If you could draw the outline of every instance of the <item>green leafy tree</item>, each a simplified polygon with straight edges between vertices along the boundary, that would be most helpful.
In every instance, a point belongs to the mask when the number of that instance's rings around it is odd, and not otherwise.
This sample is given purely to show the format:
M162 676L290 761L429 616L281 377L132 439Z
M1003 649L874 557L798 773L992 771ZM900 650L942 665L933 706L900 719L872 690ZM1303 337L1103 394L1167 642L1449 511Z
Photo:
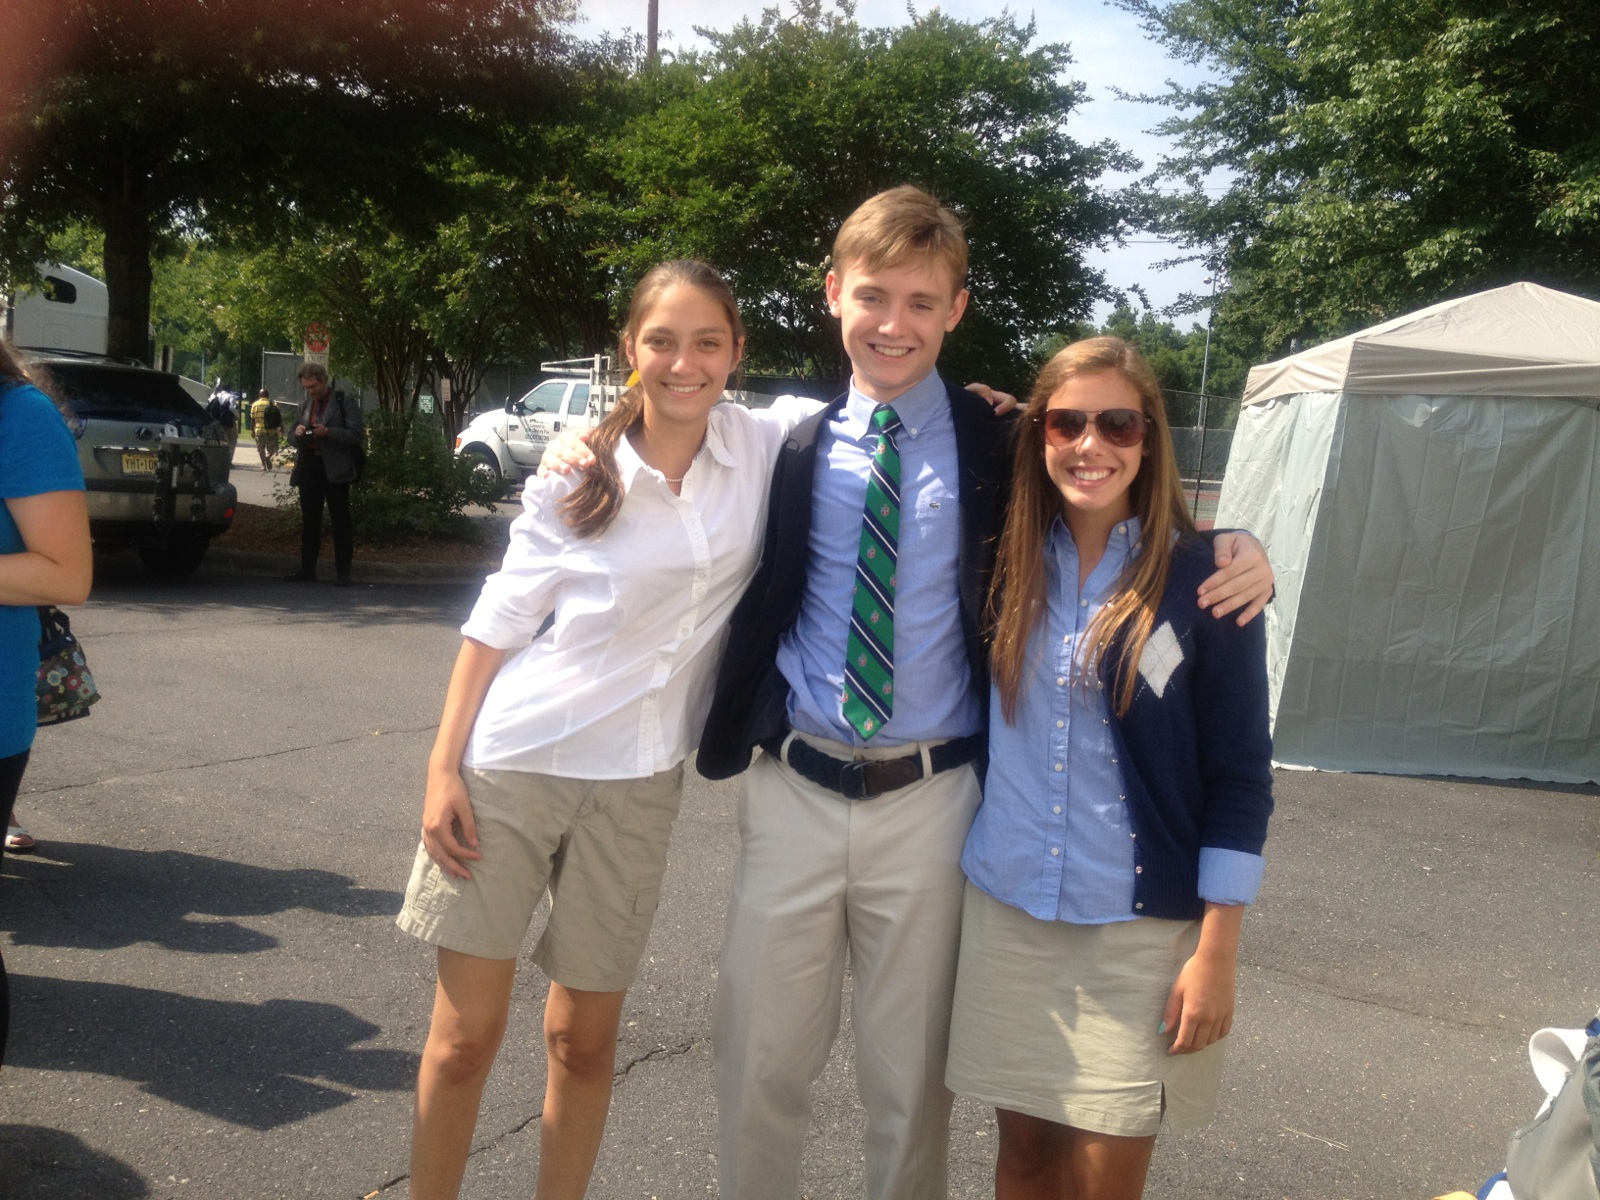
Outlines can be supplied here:
M290 324L281 312L264 319L245 299L241 289L252 259L248 253L203 239L183 238L174 250L153 262L150 323L158 353L164 346L172 349L171 369L209 382L219 374L236 389L250 390L259 385L260 352L263 348L286 349L290 346Z
M7 28L15 75L31 85L0 108L0 253L12 278L27 280L50 234L82 221L103 231L112 353L146 356L153 260L172 249L181 235L247 233L260 244L283 238L298 219L335 223L376 205L398 229L426 228L448 205L448 193L427 167L494 128L483 112L537 113L547 72L550 20L568 11L563 0L57 0Z
M445 436L453 439L488 366L496 362L588 356L611 348L614 304L625 285L604 255L621 233L616 215L627 196L615 170L613 147L628 121L644 113L653 100L637 43L606 40L567 46L545 121L501 129L502 152L492 161L462 156L451 167L462 212L434 232L435 298L424 308L423 323L434 342L433 367L436 376L451 378L451 400L443 410Z
M1065 45L1034 46L1034 29L1006 15L975 23L955 21L934 10L896 29L862 29L847 4L827 13L819 0L799 0L790 18L773 9L726 32L701 31L713 48L646 74L654 98L616 145L616 171L633 197L618 215L622 233L609 259L632 278L663 257L702 256L727 272L745 308L752 366L841 378L844 370L837 332L824 318L821 292L833 236L852 208L881 189L908 181L929 188L964 218L971 246L971 305L941 361L952 378L980 377L1017 386L1025 377L1028 348L1040 334L1086 315L1094 299L1109 292L1100 274L1082 263L1082 252L1115 236L1125 225L1121 199L1095 186L1105 170L1132 165L1111 143L1080 144L1067 134L1067 123L1084 98L1083 86L1064 78L1071 59Z
M1218 329L1230 344L1277 355L1300 341L1327 339L1427 303L1524 278L1600 297L1600 127L1593 118L1600 87L1600 6L1587 0L1150 0L1118 0L1144 17L1152 34L1178 56L1214 67L1218 81L1172 90L1164 98L1180 111L1164 125L1181 149L1161 166L1161 175L1189 186L1165 211L1169 227L1201 252L1222 251L1230 283L1218 309ZM1224 195L1210 198L1201 188L1219 172L1230 181Z
M319 320L330 328L332 361L337 373L374 384L381 409L408 418L414 412L432 346L425 324L426 307L437 299L432 242L409 238L389 228L379 212L370 210L361 221L323 229L295 242L281 255L257 255L257 269L279 311L289 313L297 330Z
M633 233L618 216L635 201L635 193L619 167L619 140L629 127L662 118L658 72L647 69L639 41L604 40L567 47L551 119L522 129L516 152L519 169L504 176L517 191L497 208L506 218L504 252L496 257L509 298L526 312L539 345L558 358L602 353L612 346L615 311L631 282L619 271L609 251Z
M247 284L253 257L247 252L195 237L175 238L169 252L153 262L149 327L156 347L172 349L172 369L196 378L213 376L226 363L229 382L238 386L255 387L259 354L262 348L287 349L292 324L282 311L265 313L249 302L253 296ZM49 237L42 260L63 263L97 277L104 277L103 235L93 226L78 221Z
M1199 394L1202 390L1212 397L1235 398L1241 395L1249 363L1213 337L1207 352L1207 329L1195 321L1187 331L1147 310L1139 312L1124 304L1111 313L1103 325L1081 324L1041 340L1033 356L1038 366L1074 340L1099 334L1119 336L1136 347L1151 365L1166 393ZM1169 394L1169 413L1178 421L1173 399Z

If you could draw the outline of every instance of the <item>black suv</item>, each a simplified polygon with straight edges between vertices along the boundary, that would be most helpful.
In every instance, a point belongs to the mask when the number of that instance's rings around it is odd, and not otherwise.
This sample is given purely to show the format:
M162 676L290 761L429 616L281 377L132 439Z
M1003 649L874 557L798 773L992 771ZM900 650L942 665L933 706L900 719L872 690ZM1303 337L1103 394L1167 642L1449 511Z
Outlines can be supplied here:
M55 351L28 351L30 368L42 377L46 388L67 405L85 479L92 537L98 549L135 548L147 569L169 579L187 576L199 566L210 539L223 533L231 523L237 501L236 488L228 481L233 448L226 431L182 386L178 376L102 357Z

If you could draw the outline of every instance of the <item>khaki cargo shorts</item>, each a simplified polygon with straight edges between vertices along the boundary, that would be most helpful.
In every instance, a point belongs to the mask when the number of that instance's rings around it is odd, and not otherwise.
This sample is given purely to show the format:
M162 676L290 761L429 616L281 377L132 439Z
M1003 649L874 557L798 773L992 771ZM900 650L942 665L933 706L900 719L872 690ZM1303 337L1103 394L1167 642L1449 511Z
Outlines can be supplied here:
M577 990L619 991L631 985L655 914L672 826L681 803L682 764L652 777L623 780L581 780L508 770L462 770L476 821L482 859L467 863L473 879L461 880L444 872L419 845L398 926L433 945L484 958L516 959L541 898L549 892L551 913L532 954L533 961L554 981Z

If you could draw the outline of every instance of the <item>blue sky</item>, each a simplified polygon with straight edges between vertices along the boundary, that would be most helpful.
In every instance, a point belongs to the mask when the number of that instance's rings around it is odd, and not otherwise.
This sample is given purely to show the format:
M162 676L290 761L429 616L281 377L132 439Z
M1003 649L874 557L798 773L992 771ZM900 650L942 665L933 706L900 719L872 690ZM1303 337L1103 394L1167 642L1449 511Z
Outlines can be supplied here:
M1034 5L1017 5L1011 10L1020 17L1033 16L1040 42L1066 42L1075 60L1069 74L1088 85L1091 100L1072 119L1069 132L1081 141L1111 138L1152 167L1165 146L1164 140L1145 132L1161 120L1165 109L1116 99L1114 87L1135 93L1161 91L1169 78L1190 84L1202 77L1196 69L1168 58L1160 47L1148 40L1133 16L1100 0L1049 0ZM1177 253L1169 246L1140 241L1092 257L1115 287L1142 284L1156 308L1172 303L1182 291L1205 291L1204 271L1193 263L1158 272L1153 265ZM699 43L692 30L695 23L724 29L773 5L770 0L659 0L662 45L668 47ZM579 0L577 33L645 29L647 0ZM863 25L878 27L904 24L908 20L905 0L858 0L855 18ZM996 6L969 0L949 0L941 5L916 6L919 12L936 7L959 20L978 21L997 13ZM1195 318L1180 319L1185 326Z

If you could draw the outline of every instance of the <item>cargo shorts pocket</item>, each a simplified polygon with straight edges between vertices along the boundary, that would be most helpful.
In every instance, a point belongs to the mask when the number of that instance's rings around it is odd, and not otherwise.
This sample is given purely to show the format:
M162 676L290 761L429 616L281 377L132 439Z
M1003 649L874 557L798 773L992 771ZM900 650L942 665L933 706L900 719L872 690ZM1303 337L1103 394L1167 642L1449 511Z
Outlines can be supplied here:
M447 912L460 900L462 893L461 881L447 873L419 846L406 894L405 909L439 916Z

